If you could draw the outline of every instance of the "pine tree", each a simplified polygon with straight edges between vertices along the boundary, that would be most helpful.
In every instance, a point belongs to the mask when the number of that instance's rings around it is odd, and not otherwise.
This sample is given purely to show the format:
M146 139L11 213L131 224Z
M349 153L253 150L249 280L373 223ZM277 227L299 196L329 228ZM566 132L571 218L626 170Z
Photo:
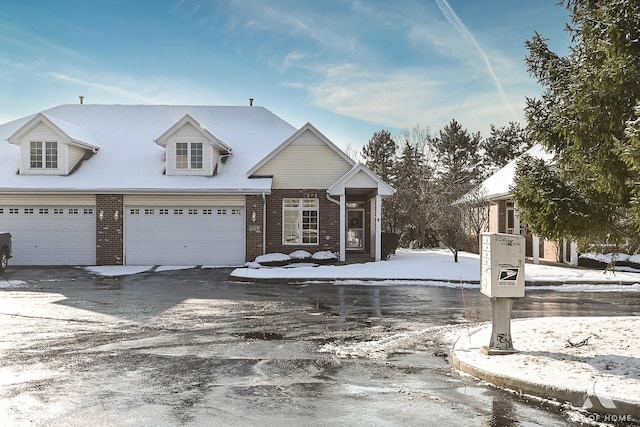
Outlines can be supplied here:
M397 144L391 136L390 132L386 130L382 130L374 133L373 137L369 141L362 149L362 156L365 161L365 165L379 176L386 182L395 187L396 171ZM396 233L398 226L398 213L396 197L395 195L384 200L382 208L382 217L384 218L383 231L388 232Z
M640 3L636 0L593 1L589 0L569 0L562 3L571 13L571 23L567 28L572 37L572 46L568 56L559 56L549 49L544 38L537 33L526 44L529 54L526 60L529 71L545 89L540 98L528 99L525 112L533 139L542 143L555 156L552 165L543 165L527 157L519 163L513 197L522 212L522 218L534 232L544 237L599 241L606 239L638 238L640 228L627 220L639 174L629 165L634 163L631 146L633 142L625 131L626 124L634 118L634 109L640 97Z
M446 191L450 194L452 199L456 199L477 185L481 176L480 133L471 134L454 119L439 132L439 136L430 138L430 144L434 152L434 159L436 163L436 173L440 181L445 185Z
M437 137L431 137L430 142L433 153L435 175L429 189L431 196L431 225L440 242L450 249L454 256L454 260L458 262L458 251L466 245L467 236L462 223L462 208L454 202L478 185L482 175L480 148L481 137L479 133L471 134L454 119L439 132Z
M362 157L364 158L366 166L377 174L385 181L393 185L395 164L397 148L397 144L391 136L390 132L386 130L382 130L374 133L373 137L369 141L362 149Z
M499 128L493 125L490 126L490 136L483 140L480 145L483 152L483 159L484 177L488 176L495 172L512 160L525 153L533 144L533 140L531 139L527 130L522 128L518 122L510 122L508 126L500 127Z

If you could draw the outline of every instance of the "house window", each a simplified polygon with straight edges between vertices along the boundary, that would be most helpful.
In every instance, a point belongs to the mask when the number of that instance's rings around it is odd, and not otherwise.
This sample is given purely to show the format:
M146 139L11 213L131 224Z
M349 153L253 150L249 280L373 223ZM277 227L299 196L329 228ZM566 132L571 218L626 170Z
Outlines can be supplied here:
M181 143L176 143L176 169L202 169L203 165L203 143Z
M285 198L283 201L283 244L318 244L319 231L318 222L318 215L319 199L305 199Z
M36 169L58 169L58 150L56 141L30 141L30 167Z

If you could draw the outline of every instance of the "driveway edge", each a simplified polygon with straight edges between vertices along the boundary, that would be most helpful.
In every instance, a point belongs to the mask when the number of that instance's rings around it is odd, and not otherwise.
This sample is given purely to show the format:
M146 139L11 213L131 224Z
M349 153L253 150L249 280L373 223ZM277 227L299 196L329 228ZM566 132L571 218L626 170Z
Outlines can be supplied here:
M453 345L451 351L452 366L456 369L499 387L534 396L563 403L570 403L574 408L590 413L600 414L606 418L614 416L624 420L631 416L636 421L640 420L640 405L635 404L612 397L607 403L613 403L615 408L605 408L598 398L585 390L579 390L566 387L558 387L519 379L486 370L479 366L475 366L460 359L456 352L456 347L460 338L460 336ZM588 398L593 406L587 410L584 405ZM492 325L486 325L481 328L488 328ZM506 356L493 356L497 357L508 357Z

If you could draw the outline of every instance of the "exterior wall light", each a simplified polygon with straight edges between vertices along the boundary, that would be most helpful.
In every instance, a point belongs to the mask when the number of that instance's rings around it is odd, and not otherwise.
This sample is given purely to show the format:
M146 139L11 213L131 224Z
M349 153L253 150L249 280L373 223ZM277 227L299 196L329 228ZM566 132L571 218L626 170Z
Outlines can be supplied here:
M114 220L117 221L118 221L119 216L119 212L117 209L114 213Z

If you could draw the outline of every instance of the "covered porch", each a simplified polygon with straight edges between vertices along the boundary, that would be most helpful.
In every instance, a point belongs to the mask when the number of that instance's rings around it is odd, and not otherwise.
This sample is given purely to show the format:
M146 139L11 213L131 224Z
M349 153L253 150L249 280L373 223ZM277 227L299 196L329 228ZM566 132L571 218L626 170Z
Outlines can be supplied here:
M356 164L351 170L327 190L328 196L338 200L340 211L340 222L339 226L340 234L340 245L339 262L345 262L349 253L349 258L369 256L373 260L378 261L382 259L382 200L393 195L395 190L364 165Z

